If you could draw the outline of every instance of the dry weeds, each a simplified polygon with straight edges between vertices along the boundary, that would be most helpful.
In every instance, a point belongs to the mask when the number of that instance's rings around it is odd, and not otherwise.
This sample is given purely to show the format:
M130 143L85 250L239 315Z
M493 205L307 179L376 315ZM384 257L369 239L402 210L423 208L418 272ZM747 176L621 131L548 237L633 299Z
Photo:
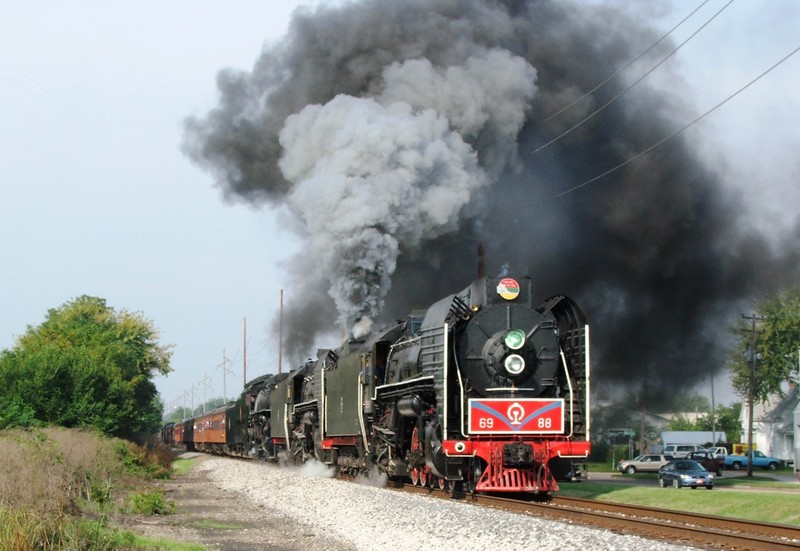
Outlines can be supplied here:
M112 442L102 439L87 431L68 430L56 427L33 431L15 430L0 433L0 464L6 466L0 480L0 507L22 508L44 513L63 513L72 511L77 501L102 502L110 498L115 484L122 474L121 469L115 458Z
M122 440L103 438L90 431L53 427L44 429L28 430L17 429L0 432L0 515L0 550L12 549L16 551L84 548L113 549L116 531L105 529L108 518L125 511L126 499L132 491L147 487L149 479L168 472L171 460L168 450L141 447Z

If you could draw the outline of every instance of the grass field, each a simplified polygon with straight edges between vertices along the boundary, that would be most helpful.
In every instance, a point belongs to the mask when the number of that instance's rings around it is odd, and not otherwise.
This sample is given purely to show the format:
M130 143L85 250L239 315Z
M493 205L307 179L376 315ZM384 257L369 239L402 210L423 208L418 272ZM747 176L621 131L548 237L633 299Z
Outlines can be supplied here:
M783 482L757 471L753 477L737 476L723 476L715 479L715 488L711 492L704 489L693 490L689 489L659 488L657 474L618 475L620 479L639 483L635 484L622 484L618 482L598 481L589 480L573 483L561 483L558 495L577 497L653 507L796 526L800 527L800 485L796 482ZM610 468L600 465L589 465L589 472L611 472ZM774 471L779 474L793 474L792 469Z

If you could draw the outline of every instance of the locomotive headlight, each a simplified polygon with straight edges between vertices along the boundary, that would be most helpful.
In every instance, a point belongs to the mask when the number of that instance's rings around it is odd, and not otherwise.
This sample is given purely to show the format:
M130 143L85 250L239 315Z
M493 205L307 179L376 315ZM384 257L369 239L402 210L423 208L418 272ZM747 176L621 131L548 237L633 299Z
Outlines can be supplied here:
M504 363L504 367L508 374L513 375L519 375L524 370L525 366L525 361L521 355L515 354L511 354L505 358Z
M525 332L519 329L510 329L506 334L504 338L505 345L512 350L518 350L524 345L525 341Z

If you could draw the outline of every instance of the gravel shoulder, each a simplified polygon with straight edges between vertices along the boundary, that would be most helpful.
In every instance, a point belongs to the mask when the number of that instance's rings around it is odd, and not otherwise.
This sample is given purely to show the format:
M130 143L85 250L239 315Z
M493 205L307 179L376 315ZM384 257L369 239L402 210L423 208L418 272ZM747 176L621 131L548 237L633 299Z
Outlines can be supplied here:
M285 468L254 462L198 455L194 467L187 473L161 484L168 498L177 504L177 514L160 517L144 517L133 520L127 528L146 536L203 544L209 549L232 550L280 550L322 549L333 551L376 551L394 548L436 550L440 549L526 551L533 549L540 551L579 548L614 550L645 549L656 551L677 551L691 548L592 528L474 506L458 500L449 501L390 491L380 487L380 479L350 483L330 478L324 466L308 464L299 469Z
M354 546L331 539L313 527L296 522L287 522L283 515L263 504L251 504L238 492L226 488L210 479L208 469L203 468L204 463L215 458L200 454L185 454L196 463L191 470L173 479L158 482L158 486L165 492L166 498L176 503L177 514L157 516L136 516L127 518L123 527L142 536L202 545L208 548L226 551L291 551L303 549L322 549L334 551L354 551Z

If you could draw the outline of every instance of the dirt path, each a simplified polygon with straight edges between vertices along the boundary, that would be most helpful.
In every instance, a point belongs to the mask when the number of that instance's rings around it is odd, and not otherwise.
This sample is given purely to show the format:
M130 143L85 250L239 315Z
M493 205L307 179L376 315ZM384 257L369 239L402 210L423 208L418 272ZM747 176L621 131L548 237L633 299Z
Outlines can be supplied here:
M254 506L237 493L219 487L210 481L204 471L197 469L196 465L189 472L173 479L159 482L167 498L177 504L177 512L173 515L132 517L126 520L124 527L140 535L189 543L197 543L212 549L227 551L292 551L304 549L342 549L341 542L330 541L324 536L284 518L280 513L263 506ZM199 464L207 457L198 455L191 458Z

